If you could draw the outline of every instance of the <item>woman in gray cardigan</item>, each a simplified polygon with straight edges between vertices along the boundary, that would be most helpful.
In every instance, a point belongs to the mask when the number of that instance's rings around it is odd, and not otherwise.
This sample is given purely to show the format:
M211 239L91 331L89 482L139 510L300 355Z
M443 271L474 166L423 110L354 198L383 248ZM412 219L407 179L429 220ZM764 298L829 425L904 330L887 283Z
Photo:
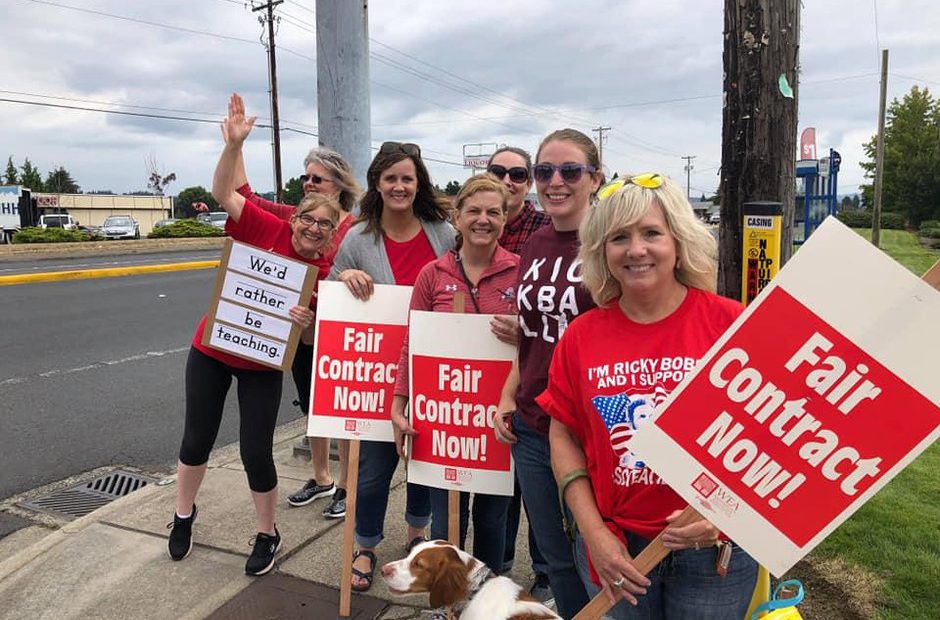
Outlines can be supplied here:
M344 237L328 279L344 281L356 298L366 300L372 295L374 283L413 286L421 267L455 247L455 231L448 221L447 202L436 195L418 146L410 143L384 142L367 171L368 188L360 202L361 218ZM363 592L371 587L376 563L375 548L382 539L391 480L398 463L398 455L394 443L362 441L356 507L356 542L359 549L354 555L352 589ZM430 501L428 488L408 483L405 517L408 527L408 549L424 539L430 519Z

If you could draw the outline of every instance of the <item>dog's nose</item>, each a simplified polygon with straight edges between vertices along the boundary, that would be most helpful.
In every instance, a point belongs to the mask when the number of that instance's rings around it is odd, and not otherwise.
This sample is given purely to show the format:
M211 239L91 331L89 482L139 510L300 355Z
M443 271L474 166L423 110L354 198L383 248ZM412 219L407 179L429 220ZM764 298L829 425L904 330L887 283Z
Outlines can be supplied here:
M385 577L391 576L394 572L394 568L393 563L387 563L382 566L381 570L381 574Z

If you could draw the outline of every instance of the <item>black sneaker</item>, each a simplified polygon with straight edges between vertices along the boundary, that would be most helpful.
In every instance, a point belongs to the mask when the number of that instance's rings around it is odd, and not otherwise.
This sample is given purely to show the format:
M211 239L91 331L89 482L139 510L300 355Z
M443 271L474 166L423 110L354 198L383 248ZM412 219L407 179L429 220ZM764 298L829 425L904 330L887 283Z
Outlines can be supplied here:
M322 514L326 519L337 519L344 518L346 514L346 490L338 487L329 504L323 509Z
M174 514L173 522L167 524L167 529L171 529L167 547L167 551L170 558L175 561L179 561L185 558L190 554L192 547L192 526L197 514L197 509L194 503L190 517L184 519Z
M319 485L314 479L310 479L301 489L288 497L288 502L291 506L298 507L306 506L315 500L324 497L332 496L336 491L336 486L332 482L328 485Z
M272 536L259 532L251 543L253 546L253 550L246 563L245 570L246 574L257 576L263 575L269 572L275 565L275 561L274 556L279 549L281 544L281 537L275 526L275 535Z
M547 574L537 573L535 580L529 591L530 595L538 601L551 609L555 609L555 600L550 585Z

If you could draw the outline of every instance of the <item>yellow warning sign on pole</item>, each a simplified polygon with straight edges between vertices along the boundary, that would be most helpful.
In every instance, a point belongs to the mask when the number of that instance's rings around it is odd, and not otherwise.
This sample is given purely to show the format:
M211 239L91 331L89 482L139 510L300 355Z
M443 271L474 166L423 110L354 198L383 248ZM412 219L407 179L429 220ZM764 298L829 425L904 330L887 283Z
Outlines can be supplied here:
M750 202L743 205L743 261L742 302L746 305L753 301L780 269L782 225L782 204L775 202Z

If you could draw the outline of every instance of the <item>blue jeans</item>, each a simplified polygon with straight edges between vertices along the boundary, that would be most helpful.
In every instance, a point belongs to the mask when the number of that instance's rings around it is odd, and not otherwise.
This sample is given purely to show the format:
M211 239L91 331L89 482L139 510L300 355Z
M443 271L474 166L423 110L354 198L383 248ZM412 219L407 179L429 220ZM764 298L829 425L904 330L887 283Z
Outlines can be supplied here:
M716 573L717 547L711 547L699 550L689 549L674 551L646 576L653 582L645 595L639 596L637 607L622 600L606 614L615 620L656 620L693 618L697 620L744 620L757 581L758 563L742 549L734 544L727 574L723 578ZM579 532L576 536L576 556L579 572L590 595L596 595L601 589L591 582L587 565L586 546ZM627 532L629 553L635 558L650 541Z
M493 571L498 573L502 565L506 539L506 516L511 497L505 496L477 493L473 494L473 522L474 538L473 555L488 566ZM448 540L448 491L442 489L430 488L431 509L433 517L431 525L431 539ZM460 531L459 546L464 549L468 530L470 494L466 492L460 492Z
M360 547L375 548L384 537L383 532L391 481L399 460L394 442L362 441L360 447L359 476L357 488L356 513L356 542ZM430 508L429 489L424 486L408 483L406 490L406 503L405 520L409 526L417 528L426 527L430 521Z
M548 439L527 426L519 415L514 414L511 426L519 441L511 447L524 502L528 510L530 529L534 534L540 551L546 562L546 570L559 614L565 618L573 618L588 601L586 590L576 570L573 547L564 530L556 483L552 472Z
M506 523L505 552L500 574L506 574L512 570L514 563L517 536L520 523L520 515L523 508L521 492L517 474L514 486L514 494L510 499ZM533 570L536 575L545 575L547 569L545 561L539 550L532 528L528 526L527 531L529 553ZM525 509L528 519L528 508Z

